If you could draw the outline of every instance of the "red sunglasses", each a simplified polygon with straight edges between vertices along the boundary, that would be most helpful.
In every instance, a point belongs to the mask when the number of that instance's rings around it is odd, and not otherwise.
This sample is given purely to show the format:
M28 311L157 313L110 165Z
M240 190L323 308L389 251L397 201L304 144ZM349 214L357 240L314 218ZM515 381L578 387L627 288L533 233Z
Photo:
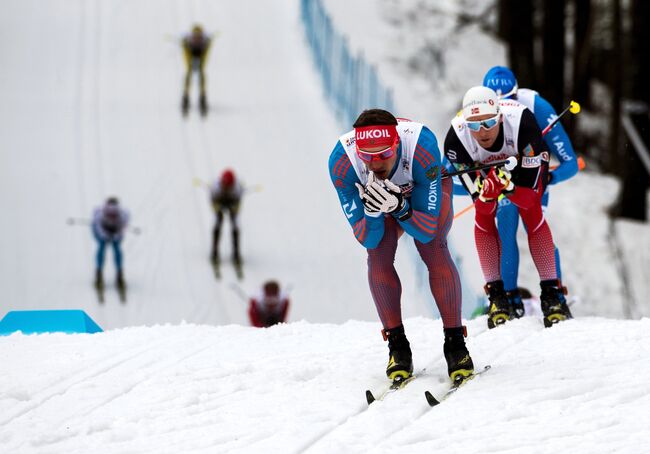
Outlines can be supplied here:
M376 151L366 151L359 149L358 144L356 147L357 154L362 161L366 162L381 161L386 160L390 158L395 154L399 144L399 135L397 135L393 144L387 148L382 150Z

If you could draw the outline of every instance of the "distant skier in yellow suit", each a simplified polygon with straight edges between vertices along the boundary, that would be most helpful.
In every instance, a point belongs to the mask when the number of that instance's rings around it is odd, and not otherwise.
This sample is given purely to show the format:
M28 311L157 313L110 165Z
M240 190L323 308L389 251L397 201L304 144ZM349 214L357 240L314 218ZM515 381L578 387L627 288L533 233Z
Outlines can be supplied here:
M190 85L193 72L197 70L199 77L199 87L200 91L199 100L199 105L202 115L207 114L207 103L205 87L205 73L204 69L208 53L211 43L211 37L205 34L201 25L195 24L190 33L183 37L182 42L182 46L186 64L186 72L182 102L182 109L184 114L187 114L190 105L189 98Z

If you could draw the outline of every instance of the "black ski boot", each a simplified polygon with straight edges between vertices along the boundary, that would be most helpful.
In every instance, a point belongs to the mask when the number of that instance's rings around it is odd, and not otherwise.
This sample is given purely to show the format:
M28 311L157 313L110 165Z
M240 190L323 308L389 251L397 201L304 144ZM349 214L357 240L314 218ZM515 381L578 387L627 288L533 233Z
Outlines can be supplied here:
M560 289L561 291L559 295L562 307L563 310L568 319L572 319L573 317L567 302L566 295L568 294L568 290L566 286L562 286L560 282Z
M497 280L486 284L484 288L489 298L488 317L488 328L491 329L503 324L507 321L511 319L510 312L510 303L505 292L503 281Z
M516 289L511 291L507 291L506 294L510 304L511 310L511 318L522 318L525 314L525 309L523 301L519 289Z
M562 302L564 296L558 280L540 281L541 293L540 298L542 311L544 315L544 326L548 328L559 322L571 317L566 301L563 305Z
M181 106L183 115L187 115L188 114L190 105L189 96L188 94L184 94L182 98L182 104Z
M121 302L124 303L126 302L126 295L127 287L124 278L122 269L117 271L116 282L116 286L118 291L119 297Z
M117 273L116 280L116 284L118 288L123 290L126 289L126 284L124 279L123 272L122 270L118 270Z
M100 269L96 270L94 285L97 290L103 290L104 284L102 272Z
M200 112L202 116L206 116L208 111L207 99L205 94L201 94L199 100L199 106Z
M465 326L444 329L444 333L445 339L443 348L444 354L448 367L448 373L452 382L463 379L471 375L474 370L473 362L466 347L464 339L466 335Z
M388 340L389 354L389 360L386 371L388 378L394 381L401 381L411 376L413 369L412 354L409 343L405 335L403 324L399 326L391 329L387 329L381 330L385 340Z

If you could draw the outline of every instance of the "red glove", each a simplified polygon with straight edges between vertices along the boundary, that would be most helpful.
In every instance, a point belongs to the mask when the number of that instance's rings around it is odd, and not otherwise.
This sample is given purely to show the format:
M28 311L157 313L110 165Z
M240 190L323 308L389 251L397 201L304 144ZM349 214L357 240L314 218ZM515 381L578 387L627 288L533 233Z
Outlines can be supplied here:
M484 202L488 202L498 198L501 193L509 184L509 180L503 179L498 177L496 173L495 168L492 168L485 179L483 180L481 190L480 189L479 199Z

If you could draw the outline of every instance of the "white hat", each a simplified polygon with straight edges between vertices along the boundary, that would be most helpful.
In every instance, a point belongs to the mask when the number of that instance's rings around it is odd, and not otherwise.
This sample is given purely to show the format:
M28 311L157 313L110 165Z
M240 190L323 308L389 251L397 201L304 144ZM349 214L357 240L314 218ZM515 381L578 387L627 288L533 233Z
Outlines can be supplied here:
M492 89L482 86L476 86L469 89L464 96L463 100L462 111L463 117L466 119L470 117L487 114L495 115L499 113L499 106L497 94Z

